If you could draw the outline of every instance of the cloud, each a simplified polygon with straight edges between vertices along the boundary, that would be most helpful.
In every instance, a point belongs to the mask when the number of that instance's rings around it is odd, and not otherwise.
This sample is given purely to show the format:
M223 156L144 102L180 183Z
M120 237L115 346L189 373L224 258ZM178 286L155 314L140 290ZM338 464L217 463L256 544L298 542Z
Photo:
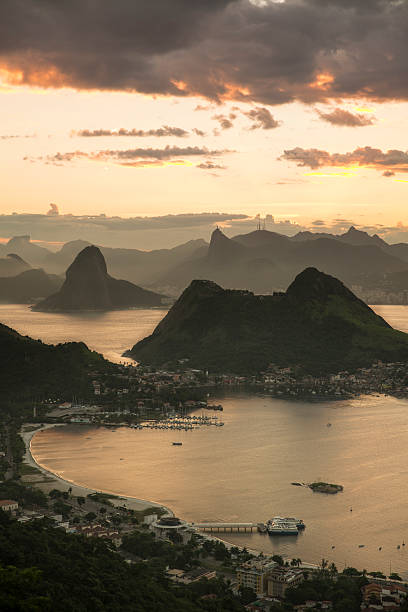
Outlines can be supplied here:
M58 206L54 203L50 203L50 208L47 212L47 216L57 216L59 215L59 211Z
M254 121L250 129L253 130L261 128L262 129L267 130L276 128L280 125L279 121L275 120L273 116L267 108L263 107L258 107L242 114L246 115L249 118Z
M226 169L226 166L215 163L214 162L210 160L206 160L206 161L199 164L196 167L200 169L206 170L225 169Z
M325 121L334 125L353 127L360 127L372 125L377 121L374 117L368 117L363 114L359 113L353 113L349 111L340 108L336 108L331 112L325 113L321 111L317 111L321 119Z
M76 136L89 138L90 137L107 137L114 136L147 137L151 136L158 137L166 137L170 136L181 137L185 137L189 135L189 132L181 128L164 125L160 128L147 130L137 129L129 129L121 128L117 130L103 129L90 130L86 129L71 132L71 136Z
M234 124L233 122L236 118L236 114L232 113L230 113L228 117L225 115L221 114L217 114L212 117L212 119L218 121L221 130L225 130L230 129L232 128Z
M248 0L208 0L204 2L156 0L115 0L72 0L68 2L51 2L47 0L3 0L0 4L0 67L10 83L48 87L72 87L85 90L135 91L147 94L182 96L200 96L216 102L223 100L249 101L264 104L280 104L296 100L310 103L358 97L374 100L408 100L408 36L408 6L405 0L287 0L283 2L256 2Z
M32 162L35 161L41 161L48 164L63 165L77 160L86 159L93 161L105 162L112 162L119 165L135 167L152 166L161 166L168 161L176 165L188 164L182 159L185 157L214 156L220 156L235 151L224 149L220 150L216 149L211 150L206 147L191 146L185 147L180 147L167 145L165 148L138 148L122 150L107 149L93 152L76 151L63 153L58 152L54 154L35 158L24 157L24 160Z
M285 150L283 154L279 159L294 162L300 167L308 167L312 169L317 169L323 167L344 167L357 166L366 167L387 172L408 172L408 151L404 151L395 149L384 152L379 149L367 146L358 148L351 152L345 153L330 153L326 151L312 148L310 149L304 149L299 147L289 150ZM385 176L392 176L392 174L385 174Z
M194 132L197 136L204 137L206 134L207 133L197 128L193 128L193 134Z
M29 134L23 135L13 134L9 134L7 135L0 135L0 140L9 140L22 138L26 139L31 138L35 138L36 136L36 134Z

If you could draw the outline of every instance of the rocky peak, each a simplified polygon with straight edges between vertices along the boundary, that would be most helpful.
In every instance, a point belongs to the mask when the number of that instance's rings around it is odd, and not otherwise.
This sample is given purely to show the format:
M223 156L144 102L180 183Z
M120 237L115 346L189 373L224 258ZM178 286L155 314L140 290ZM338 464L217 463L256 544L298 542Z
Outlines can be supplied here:
M107 269L106 262L99 248L92 245L84 248L76 257L73 262L66 271L66 278L68 280L77 275L92 275L97 274L100 276L107 276Z
M348 289L344 285L341 281L334 277L321 272L313 267L309 267L296 276L294 280L288 288L286 293L288 297L304 301L311 300L326 301L329 296L336 295L341 295L352 300L357 300L353 293Z

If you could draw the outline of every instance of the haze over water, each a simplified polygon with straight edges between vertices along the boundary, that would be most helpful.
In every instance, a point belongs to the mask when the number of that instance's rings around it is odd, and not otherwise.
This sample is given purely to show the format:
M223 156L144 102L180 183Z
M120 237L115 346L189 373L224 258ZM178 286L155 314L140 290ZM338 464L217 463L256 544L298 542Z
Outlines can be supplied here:
M396 571L408 577L407 471L408 401L385 397L367 397L346 401L313 403L242 395L219 398L225 410L219 416L226 423L223 428L205 427L189 432L97 428L85 426L71 426L49 430L35 436L32 443L33 454L40 463L68 480L94 488L156 501L167 505L178 515L190 521L210 520L263 522L275 514L302 517L308 528L297 537L275 538L259 534L221 535L226 540L252 548L318 563L323 557L333 560L342 568L345 564L373 570ZM82 339L92 348L103 352L106 356L117 355L152 330L164 313L159 311L119 311L100 315L44 315L47 320L21 306L0 306L0 320L23 332L49 341ZM345 492L334 496L315 494L308 489L292 486L293 481L309 482L317 479L342 484ZM408 306L379 306L374 309L397 328L408 331ZM172 447L172 441L183 441L182 447Z

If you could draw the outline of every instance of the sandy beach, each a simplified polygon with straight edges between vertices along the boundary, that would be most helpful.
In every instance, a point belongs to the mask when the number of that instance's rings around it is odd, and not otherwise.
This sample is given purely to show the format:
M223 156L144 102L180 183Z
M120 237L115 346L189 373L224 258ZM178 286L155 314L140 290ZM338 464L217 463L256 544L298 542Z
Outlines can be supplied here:
M23 481L31 483L46 493L53 489L58 489L62 491L66 491L71 487L73 496L81 496L85 497L92 493L109 493L113 495L117 495L115 492L98 490L82 486L68 480L64 479L45 468L36 461L31 451L31 442L35 434L43 430L55 427L64 427L65 423L57 424L46 424L37 427L37 424L25 423L20 433L25 445L26 451L23 459L23 463L32 467L39 471L43 475L31 474L22 477ZM113 505L118 506L125 506L136 511L142 511L147 508L156 507L165 509L167 514L173 516L174 514L170 509L160 504L146 500L139 499L129 496L118 495L117 499L114 498L110 500Z

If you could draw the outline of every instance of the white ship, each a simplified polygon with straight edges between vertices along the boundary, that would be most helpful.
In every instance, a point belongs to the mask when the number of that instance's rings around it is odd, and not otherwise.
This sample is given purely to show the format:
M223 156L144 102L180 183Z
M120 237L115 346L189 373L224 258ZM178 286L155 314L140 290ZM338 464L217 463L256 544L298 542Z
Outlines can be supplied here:
M290 517L283 517L277 516L267 521L267 529L269 534L274 535L297 535L299 531L304 529L305 527L303 520Z

